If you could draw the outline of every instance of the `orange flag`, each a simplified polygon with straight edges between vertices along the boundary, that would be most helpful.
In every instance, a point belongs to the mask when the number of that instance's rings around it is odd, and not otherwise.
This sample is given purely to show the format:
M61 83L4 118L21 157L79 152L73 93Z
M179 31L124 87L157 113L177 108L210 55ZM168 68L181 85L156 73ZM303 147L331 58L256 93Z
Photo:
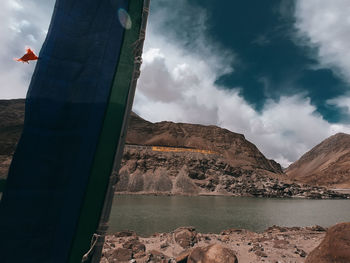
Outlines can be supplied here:
M19 59L15 59L16 61L20 61L24 63L25 62L29 64L29 62L27 61L34 60L38 60L38 58L30 48L26 49L27 53L20 58Z

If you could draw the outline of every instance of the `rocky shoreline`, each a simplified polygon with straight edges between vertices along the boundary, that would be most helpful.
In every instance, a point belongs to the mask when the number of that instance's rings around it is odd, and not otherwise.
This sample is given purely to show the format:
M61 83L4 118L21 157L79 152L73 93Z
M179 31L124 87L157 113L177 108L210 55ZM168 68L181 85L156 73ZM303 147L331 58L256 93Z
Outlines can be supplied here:
M135 262L139 263L154 262L184 263L199 262L228 262L250 263L257 262L288 263L286 262L300 263L304 262L309 253L319 245L326 235L326 229L320 226L304 227L287 227L271 226L262 233L258 233L240 229L230 229L223 231L219 234L207 234L199 233L192 227L181 227L169 233L156 233L149 237L141 237L132 231L125 231L116 233L106 237L103 253L102 263L118 262ZM211 255L215 255L215 261L209 261Z
M258 189L253 185L250 186L242 192L227 193L223 192L207 192L195 194L185 193L177 193L157 191L139 191L135 192L125 191L119 191L115 192L115 195L141 195L164 196L177 196L175 195L184 196L221 196L244 197L277 198L286 198L325 199L350 199L350 194L324 188L320 187L302 186L297 185L294 189L294 185L285 184L283 185L277 185L278 190L272 188L262 189Z
M350 194L333 191L325 187L300 184L290 181L287 177L282 174L276 175L265 170L243 166L239 167L234 166L224 158L219 156L196 153L181 152L173 153L152 151L151 147L129 147L127 146L124 151L119 181L116 185L116 194L145 194L168 195L219 195L253 197L289 198L332 199L350 199Z

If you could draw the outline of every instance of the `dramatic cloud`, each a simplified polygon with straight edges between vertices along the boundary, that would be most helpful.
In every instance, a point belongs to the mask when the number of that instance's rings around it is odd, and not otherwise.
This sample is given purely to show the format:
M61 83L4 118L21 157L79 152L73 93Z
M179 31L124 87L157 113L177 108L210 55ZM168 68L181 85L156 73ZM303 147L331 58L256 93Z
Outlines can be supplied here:
M268 158L272 158L286 166L322 140L338 131L349 132L350 128L344 125L331 125L316 113L316 109L304 95L296 95L289 97L281 97L278 101L270 100L266 102L261 112L258 112L240 96L239 90L246 87L220 87L215 82L220 76L233 72L240 65L236 61L234 52L225 48L207 33L208 17L205 10L191 4L185 0L158 0L153 2L144 50L142 72L135 97L134 110L144 118L153 121L172 120L170 121L197 123L220 126L245 135L247 139L253 142ZM2 62L0 66L0 80L2 84L0 91L0 99L24 97L34 68L34 63L29 65L14 62L12 59L21 55L26 45L31 46L38 52L46 34L53 8L54 1L36 0L4 0L0 14L0 58ZM349 28L349 20L346 15L350 12L344 4L347 0L322 1L306 0L298 2L296 14L299 33L307 40L305 43L318 48L318 56L322 65L330 67L345 79L350 80L349 53L344 52L346 39L350 34L345 34ZM350 108L349 100L339 99L328 102ZM335 13L340 17L326 20L322 17L322 13ZM256 39L261 45L267 41Z
M0 99L21 98L25 97L33 70L36 62L29 64L24 64L13 61L13 58L22 56L25 52L25 47L28 46L32 48L38 53L46 35L52 12L54 1L36 0L4 0L1 2L0 19L0 58L1 62L0 67L0 84L1 82L0 95Z
M296 26L299 31L300 36L303 38L305 44L317 48L317 55L322 66L332 68L336 74L337 74L349 83L350 83L350 54L349 50L350 36L350 4L349 0L333 0L329 1L325 0L298 0L296 6L295 14L296 16Z
M338 97L333 99L328 100L327 103L330 105L334 105L338 107L342 108L345 113L350 116L350 97L348 93L347 96L342 97Z
M234 55L221 47L206 35L206 16L204 11L188 5L187 1L180 1L178 6L165 6L151 14L144 54L144 62L135 100L134 109L137 113L149 120L154 121L170 120L176 122L183 122L207 124L212 124L227 128L232 131L242 133L251 141L257 145L267 157L275 159L285 166L296 160L304 153L327 137L339 131L350 131L348 127L341 125L332 125L327 122L316 112L316 108L311 104L309 99L301 95L297 95L290 97L283 97L278 101L267 101L261 113L256 112L239 94L238 89L232 90L218 86L214 83L218 77L234 70L231 65L234 65ZM197 15L198 20L191 20L191 30L196 33L192 35L183 33L179 35L173 32L169 33L170 28L163 28L159 25L169 25L169 17L164 14L172 13L175 10L190 10ZM179 21L176 27L183 26L183 31L187 30L185 22Z
M336 124L330 124L323 119L321 115L317 114L315 106L311 105L309 99L297 95L290 97L282 97L278 102L270 101L266 104L262 114L255 116L262 125L256 129L251 130L248 134L252 141L256 141L258 147L260 147L266 155L278 161L285 166L291 162L297 160L300 156L327 137L339 132L350 132L350 127Z
M299 39L303 45L308 45L316 50L316 57L320 63L320 67L330 68L337 75L346 82L350 84L350 16L350 2L347 0L334 0L330 1L320 0L298 0L296 6L295 13L296 21L295 25L298 31ZM350 98L349 91L346 95L328 100L327 103L330 105L336 106L343 109L344 113L350 114Z
M170 120L176 122L185 122L217 125L239 133L243 133L247 138L258 146L265 155L278 161L286 167L293 161L297 159L304 153L327 137L337 132L349 132L350 128L340 125L331 125L316 113L316 108L310 104L310 100L301 96L283 97L277 102L272 100L267 102L261 114L257 112L240 96L238 91L229 91L225 89L221 89L215 85L215 72L210 71L210 65L201 69L196 67L196 62L184 56L178 56L179 48L173 45L172 49L168 49L167 56L158 49L149 48L144 54L144 63L135 101L134 110L148 120L155 121ZM168 56L173 63L167 63Z

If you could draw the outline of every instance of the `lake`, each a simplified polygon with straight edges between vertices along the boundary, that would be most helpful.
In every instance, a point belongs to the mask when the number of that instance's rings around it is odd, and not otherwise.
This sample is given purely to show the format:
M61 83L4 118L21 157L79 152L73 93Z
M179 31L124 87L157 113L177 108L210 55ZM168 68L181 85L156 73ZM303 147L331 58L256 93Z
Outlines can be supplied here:
M199 232L206 233L218 233L225 229L232 228L242 228L254 231L262 231L268 227L273 225L286 226L303 226L320 225L326 227L335 224L339 222L350 221L350 200L321 200L299 199L256 198L242 197L212 196L154 196L132 195L116 195L114 199L113 207L111 212L109 234L119 231L128 229L136 231L139 235L146 236L158 232L169 232L181 226L194 226Z

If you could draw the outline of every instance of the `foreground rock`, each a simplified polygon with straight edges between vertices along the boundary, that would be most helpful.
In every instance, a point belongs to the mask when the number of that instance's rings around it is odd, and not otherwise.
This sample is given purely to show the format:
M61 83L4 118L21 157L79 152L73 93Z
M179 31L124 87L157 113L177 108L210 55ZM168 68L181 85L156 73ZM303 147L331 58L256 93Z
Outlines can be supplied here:
M273 226L269 228L262 233L251 232L247 230L237 229L229 229L224 231L219 234L205 234L197 233L193 227L183 227L175 230L169 233L157 233L149 237L139 237L134 232L126 231L107 236L103 252L103 258L101 262L105 263L118 262L130 262L143 263L147 262L182 263L189 263L200 262L204 263L219 262L236 262L243 263L260 262L285 263L289 262L298 263L304 263L306 256L317 247L325 236L325 229L319 226L300 228L302 227L291 227L293 228Z
M199 263L197 262L206 263L238 263L238 261L234 251L228 248L218 244L214 244L204 247L198 247L192 250L187 259L187 263Z
M175 242L179 244L182 248L186 249L191 247L196 243L198 242L197 235L197 233L194 228L188 227L182 227L184 228L180 228L174 231L174 236Z
M350 223L340 223L330 228L327 232L326 236L319 246L310 253L305 262L306 263L350 263Z

